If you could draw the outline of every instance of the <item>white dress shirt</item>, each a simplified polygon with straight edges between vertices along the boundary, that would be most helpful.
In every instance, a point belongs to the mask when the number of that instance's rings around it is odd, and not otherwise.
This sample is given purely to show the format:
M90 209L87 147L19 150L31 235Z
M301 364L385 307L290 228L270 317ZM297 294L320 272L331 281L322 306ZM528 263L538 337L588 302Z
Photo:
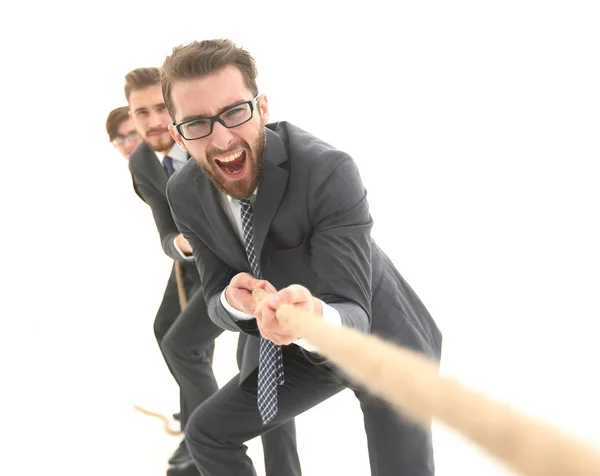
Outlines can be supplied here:
M238 200L234 199L222 192L219 192L221 200L221 204L232 226L236 232L241 243L244 244L243 235L243 227L241 217L241 205ZM321 301L323 319L328 322L335 325L341 326L341 317L336 309ZM255 318L232 307L227 301L224 290L220 296L221 302L226 310L229 312L232 317L238 320L249 320ZM310 352L318 352L317 348L304 339L300 338L293 342ZM248 197L253 206L256 199L257 190L255 190L251 197Z

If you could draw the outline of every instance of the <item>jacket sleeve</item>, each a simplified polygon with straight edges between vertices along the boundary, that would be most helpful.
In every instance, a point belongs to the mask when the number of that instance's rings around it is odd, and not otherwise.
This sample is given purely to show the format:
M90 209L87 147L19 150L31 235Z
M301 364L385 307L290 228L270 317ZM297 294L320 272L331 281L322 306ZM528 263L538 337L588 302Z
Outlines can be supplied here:
M130 163L130 169L132 176L133 186L136 193L142 200L150 206L153 216L160 238L162 247L165 253L171 258L178 261L187 261L175 247L174 241L179 232L171 214L171 210L165 196L157 192L150 187L144 184L144 181L138 177L134 167Z
M318 278L318 286L310 291L339 312L343 325L365 332L370 330L372 275L371 229L373 224L369 211L366 193L354 161L346 154L336 151L327 151L319 162L327 165L315 168L311 173L308 197L311 223L313 228L311 239L311 265Z

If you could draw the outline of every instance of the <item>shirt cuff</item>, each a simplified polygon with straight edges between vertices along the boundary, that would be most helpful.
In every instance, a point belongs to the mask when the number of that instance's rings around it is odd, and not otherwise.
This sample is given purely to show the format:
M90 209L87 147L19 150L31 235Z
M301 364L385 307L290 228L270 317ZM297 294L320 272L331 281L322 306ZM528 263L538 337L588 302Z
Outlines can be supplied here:
M336 309L322 301L321 300L322 310L322 316L324 321L335 326L341 326L342 322L340 314ZM226 311L228 311L233 318L239 320L248 320L255 318L232 307L227 301L225 295L225 289L220 296L220 300ZM318 352L318 348L303 338L299 338L293 343L310 352Z
M184 254L177 244L177 238L176 236L173 240L173 243L174 247L179 254L181 255L184 260L189 261L194 260L193 254L188 256L189 255Z
M221 303L224 307L227 312L235 319L240 320L247 320L254 319L254 317L232 307L227 301L225 296L225 292L227 288L221 293L220 297Z
M322 301L321 300L322 310L322 316L324 321L335 326L341 326L342 322L341 317L339 313L336 309ZM301 347L309 352L314 352L318 353L318 348L306 340L306 339L300 338L293 343Z

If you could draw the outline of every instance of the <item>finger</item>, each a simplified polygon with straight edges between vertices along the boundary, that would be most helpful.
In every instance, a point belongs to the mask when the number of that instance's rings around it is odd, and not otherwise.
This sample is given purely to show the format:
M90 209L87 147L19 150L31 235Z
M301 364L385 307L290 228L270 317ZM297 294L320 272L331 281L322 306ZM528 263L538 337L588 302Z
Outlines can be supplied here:
M268 306L267 301L267 297L263 299L255 305L255 316L260 327L264 327L264 322L268 320L268 315L273 314L274 316L274 311Z
M265 280L257 280L255 284L255 290L259 290L262 291L267 294L273 294L277 292L273 285L267 281Z
M268 339L270 340L274 343L278 345L288 345L294 342L296 339L295 337L289 334L284 334L272 333L271 337Z
M292 336L286 333L278 332L263 328L261 331L261 336L270 341L278 345L287 345L295 340Z
M240 288L250 291L256 287L256 283L259 281L251 275L247 273L239 273L233 277L231 281L231 285Z
M276 294L269 294L262 290L258 293L254 292L252 297L255 298L255 294L259 295L258 296L258 300L257 309L259 309L263 312L274 312L278 307L278 303L279 299ZM264 292L264 295L259 293Z
M276 297L274 295L266 297L261 304L260 321L261 332L266 333L276 333L281 332L281 327L275 315L277 305L271 300Z
M268 340L277 345L288 345L291 341L288 339L282 338L277 335L270 335L266 336L262 336L267 340Z
M312 296L308 289L300 285L295 284L287 287L277 293L283 303L294 304L307 302Z
M296 336L289 333L287 329L280 324L275 315L275 311L271 309L271 308L266 298L262 303L258 305L260 312L257 312L257 323L262 337L278 345L287 345L295 340Z
M231 279L230 284L231 286L236 287L240 287L240 285L243 281L244 277L242 276L247 273L238 273Z
M264 299L265 304L273 314L273 318L274 317L274 312L278 309L281 304L281 299L277 294L273 294L268 296Z
M277 292L277 290L270 282L265 280L261 280L261 283L264 283L264 288L266 292L273 293L273 294Z

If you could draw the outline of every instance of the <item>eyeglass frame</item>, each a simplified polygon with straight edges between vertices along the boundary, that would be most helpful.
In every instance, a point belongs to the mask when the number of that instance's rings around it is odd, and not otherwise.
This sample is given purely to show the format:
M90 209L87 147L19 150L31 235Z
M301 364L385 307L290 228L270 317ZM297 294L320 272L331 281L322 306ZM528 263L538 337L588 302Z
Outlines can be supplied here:
M205 138L211 135L214 129L215 122L218 122L226 128L230 129L238 127L250 121L253 117L255 106L261 94L257 94L253 99L246 101L231 105L227 109L216 115L207 117L203 116L199 116L177 124L173 123L172 125L183 139L190 141L191 140L197 140ZM190 139L186 138L181 129L181 126L199 120L199 119L210 120L210 132L203 136ZM235 108L243 105L248 104L250 108L250 117L246 120L234 126L228 126L221 118L222 115Z
M139 138L139 134L134 130L125 135L117 135L111 142L114 146L121 145L125 144L126 141L132 141ZM121 142L119 142L119 139L121 139Z

